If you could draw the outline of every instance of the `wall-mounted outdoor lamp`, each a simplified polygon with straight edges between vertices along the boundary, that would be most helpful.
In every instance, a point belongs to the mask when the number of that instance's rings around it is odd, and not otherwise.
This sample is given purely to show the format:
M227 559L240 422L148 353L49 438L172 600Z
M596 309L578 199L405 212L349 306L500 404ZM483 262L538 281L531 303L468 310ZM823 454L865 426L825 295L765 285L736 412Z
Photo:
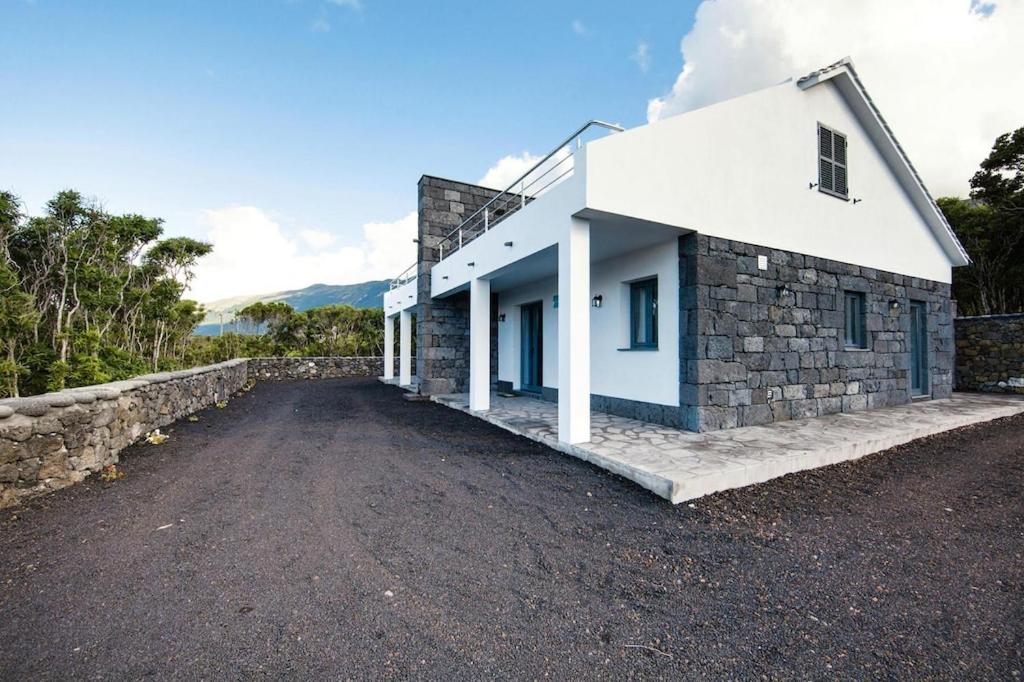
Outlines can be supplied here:
M776 289L779 296L786 295L792 293L785 283L777 285Z
M506 318L506 314L501 312L498 316L498 321L501 322L505 322Z
M592 306L595 308L601 308L603 301L603 296L599 294L593 297L592 302Z
M443 280L447 280L449 276L445 275L443 276L442 277Z
M893 299L889 301L889 307L891 311L896 311L900 310L901 306L900 301Z
M504 246L508 247L512 247L513 246L513 242L511 241L506 241L505 243L504 241Z
M475 262L468 262L467 265L469 267L473 267L475 266Z

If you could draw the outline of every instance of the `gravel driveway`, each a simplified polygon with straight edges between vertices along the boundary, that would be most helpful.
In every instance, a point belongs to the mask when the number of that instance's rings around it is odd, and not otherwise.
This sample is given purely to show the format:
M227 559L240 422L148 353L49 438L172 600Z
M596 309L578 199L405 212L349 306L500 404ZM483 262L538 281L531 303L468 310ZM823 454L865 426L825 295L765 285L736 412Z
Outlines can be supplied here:
M1024 415L944 434L867 458L674 507L624 480L440 405L403 401L398 390L367 379L265 384L172 429L167 444L132 447L122 461L126 477L112 484L93 479L0 516L0 678L450 678L884 677L1012 678L1024 669Z

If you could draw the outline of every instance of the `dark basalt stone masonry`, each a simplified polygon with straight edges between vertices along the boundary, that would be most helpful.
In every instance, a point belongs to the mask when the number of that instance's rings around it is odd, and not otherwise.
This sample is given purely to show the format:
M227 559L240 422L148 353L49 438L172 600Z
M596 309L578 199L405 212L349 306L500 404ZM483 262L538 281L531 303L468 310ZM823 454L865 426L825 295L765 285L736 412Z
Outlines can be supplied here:
M416 373L420 379L419 390L422 395L468 392L469 362L469 292L459 293L445 299L431 300L431 269L439 260L439 244L448 233L495 196L496 190L424 175L418 183L418 301L416 308L416 326L417 344ZM491 348L491 365L492 381L496 380L497 364L497 329L496 306L492 295Z
M1024 313L956 318L954 322L956 333L956 385L958 390L1017 393L1024 394Z
M949 397L952 389L953 331L949 285L775 249L695 234L680 237L681 408L686 429L705 431L900 404L909 402L909 300L926 302L930 393L935 398ZM843 297L845 291L865 292L867 349L850 351L843 347L844 320ZM768 270L758 270L758 255L768 256ZM890 309L892 299L901 303L897 310Z

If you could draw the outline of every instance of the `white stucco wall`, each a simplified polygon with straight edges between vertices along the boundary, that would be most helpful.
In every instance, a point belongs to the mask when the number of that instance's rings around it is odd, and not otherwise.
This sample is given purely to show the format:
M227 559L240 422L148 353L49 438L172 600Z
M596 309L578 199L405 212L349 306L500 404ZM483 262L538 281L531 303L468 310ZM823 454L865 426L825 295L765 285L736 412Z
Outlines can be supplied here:
M833 83L828 82L805 91L790 82L591 142L585 155L587 208L678 226L706 234L944 282L951 282L950 260ZM862 199L857 205L808 188L808 183L817 181L817 125L818 121L847 135L850 196Z
M413 279L394 289L384 292L383 299L383 305L385 316L389 317L394 316L404 310L414 307L417 302L417 278Z
M595 394L673 406L679 405L679 287L678 240L673 238L660 244L593 264L591 272L591 296L602 295L603 303L600 309L590 308L591 334L591 391ZM557 291L557 278L553 277L500 293L498 299L498 312L507 316L498 326L498 378L520 388L521 369L520 365L521 305L543 300L543 386L558 388L557 310L553 305L553 298ZM628 347L629 323L629 282L652 277L658 276L658 349L641 351L619 350Z

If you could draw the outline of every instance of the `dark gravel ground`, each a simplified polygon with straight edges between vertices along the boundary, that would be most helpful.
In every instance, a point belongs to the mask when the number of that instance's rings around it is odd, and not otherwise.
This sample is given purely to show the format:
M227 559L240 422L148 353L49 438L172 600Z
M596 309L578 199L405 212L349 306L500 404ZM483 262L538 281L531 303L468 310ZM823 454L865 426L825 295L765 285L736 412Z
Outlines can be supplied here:
M0 516L0 678L458 678L1010 678L1024 670L1024 501L1024 416L925 439L875 456L674 507L622 479L441 406L403 401L396 389L365 380L326 381L261 385L193 423L179 423L164 446L133 446L122 463L127 477L109 485L93 479Z

